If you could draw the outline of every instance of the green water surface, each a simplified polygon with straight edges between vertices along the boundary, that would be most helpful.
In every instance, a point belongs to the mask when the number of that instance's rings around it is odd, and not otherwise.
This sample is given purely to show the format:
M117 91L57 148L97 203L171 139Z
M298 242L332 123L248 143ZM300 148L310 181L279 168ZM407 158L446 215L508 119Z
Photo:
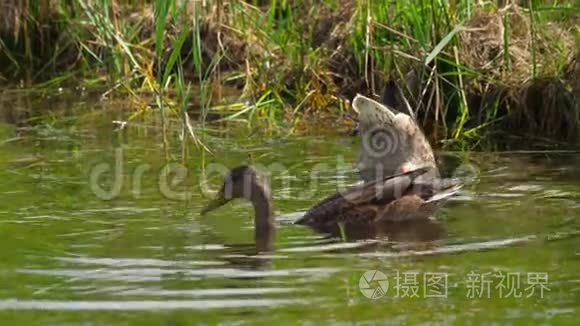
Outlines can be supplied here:
M580 248L578 239L580 203L580 152L444 153L460 161L445 173L470 170L471 182L437 214L437 221L398 230L383 239L349 242L328 238L291 222L329 193L359 180L352 166L358 155L358 140L347 136L269 137L243 129L234 133L215 130L200 134L213 153L205 153L191 144L186 150L179 145L179 124L170 127L168 148L163 146L159 122L138 119L121 130L111 121L128 119L122 108L104 114L97 104L80 104L83 116L42 114L40 119L7 112L0 126L0 320L5 324L73 325L148 324L154 325L211 324L317 324L366 322L370 324L518 324L577 324L580 317ZM220 169L248 162L271 170L277 231L274 253L256 256L253 237L252 207L245 202L234 202L204 217L198 213L220 182Z

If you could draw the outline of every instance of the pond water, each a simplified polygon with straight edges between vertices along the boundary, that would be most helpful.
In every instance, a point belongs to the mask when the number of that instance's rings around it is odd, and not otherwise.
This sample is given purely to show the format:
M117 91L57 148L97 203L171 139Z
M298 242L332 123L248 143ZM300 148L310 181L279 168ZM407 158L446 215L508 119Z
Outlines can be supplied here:
M436 221L400 227L381 239L351 242L327 238L292 222L311 206L340 187L358 182L351 164L358 157L358 138L346 136L270 137L240 129L234 133L210 128L201 136L211 155L191 145L185 149L178 144L178 124L170 125L169 146L164 148L157 120L135 119L121 130L110 121L127 119L127 110L109 110L101 104L68 103L64 113L52 114L39 108L40 118L18 111L22 103L4 103L0 135L0 261L0 319L15 324L102 324L131 323L148 324L239 323L255 324L300 322L307 324L357 322L400 324L427 322L464 324L497 321L522 324L572 324L579 319L580 291L580 152L440 153L457 159L447 170L471 171L475 178L438 213ZM256 256L253 235L252 207L238 200L202 217L199 213L212 191L220 185L220 169L246 163L271 168L277 231L274 253Z

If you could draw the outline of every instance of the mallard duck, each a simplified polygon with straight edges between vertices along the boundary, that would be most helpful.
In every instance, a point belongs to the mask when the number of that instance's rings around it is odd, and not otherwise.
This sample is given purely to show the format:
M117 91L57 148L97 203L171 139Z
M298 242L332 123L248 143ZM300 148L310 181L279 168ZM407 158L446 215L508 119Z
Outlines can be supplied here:
M361 227L367 228L387 222L398 222L429 218L443 201L457 192L461 186L457 183L433 180L429 181L418 181L420 177L430 172L431 167L424 167L418 169L355 186L334 194L328 197L313 207L301 218L297 220L294 224L306 225L319 232L333 234L340 234L342 230ZM262 181L257 170L253 167L244 165L232 169L226 176L224 182L217 195L202 211L202 215L219 207L236 198L242 198L252 202L255 213L255 240L259 248L271 249L271 245L275 229L273 221L271 191L267 184Z

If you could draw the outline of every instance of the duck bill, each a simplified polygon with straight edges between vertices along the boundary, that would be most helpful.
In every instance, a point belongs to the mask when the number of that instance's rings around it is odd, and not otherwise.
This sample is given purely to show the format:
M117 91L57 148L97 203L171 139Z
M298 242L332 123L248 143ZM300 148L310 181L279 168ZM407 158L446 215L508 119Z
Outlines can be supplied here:
M201 211L201 215L204 215L222 206L228 202L229 201L222 196L218 196L210 201Z

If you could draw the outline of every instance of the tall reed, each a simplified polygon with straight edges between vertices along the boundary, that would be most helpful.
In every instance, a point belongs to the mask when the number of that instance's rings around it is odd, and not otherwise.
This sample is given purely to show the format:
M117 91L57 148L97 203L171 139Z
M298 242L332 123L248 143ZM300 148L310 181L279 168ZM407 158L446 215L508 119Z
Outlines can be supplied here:
M55 87L80 82L86 85L106 85L109 92L125 92L137 98L152 92L164 125L172 114L181 117L185 131L196 144L201 144L188 115L193 106L199 110L202 127L211 111L225 115L224 120L245 120L248 124L259 120L269 132L279 129L283 120L290 120L291 133L304 117L342 115L349 99L357 92L378 95L387 79L400 79L422 122L433 125L434 136L455 139L476 137L498 121L506 105L503 101L492 102L483 114L476 113L470 96L478 89L505 84L521 87L528 81L550 76L560 77L575 50L568 35L578 38L577 18L573 13L579 8L570 1L530 1L526 7L511 6L498 8L495 1L468 1L403 0L395 1L348 0L245 1L241 0L193 1L144 0L125 2L114 0L76 0L64 2L13 1L0 14L4 19L0 29L0 80L25 80L25 84ZM239 88L239 99L223 102L221 87ZM483 57L486 48L475 50L477 44L497 44L490 58ZM559 34L548 34L555 22L567 28ZM501 29L501 33L492 35L493 28ZM480 32L489 29L490 35Z

